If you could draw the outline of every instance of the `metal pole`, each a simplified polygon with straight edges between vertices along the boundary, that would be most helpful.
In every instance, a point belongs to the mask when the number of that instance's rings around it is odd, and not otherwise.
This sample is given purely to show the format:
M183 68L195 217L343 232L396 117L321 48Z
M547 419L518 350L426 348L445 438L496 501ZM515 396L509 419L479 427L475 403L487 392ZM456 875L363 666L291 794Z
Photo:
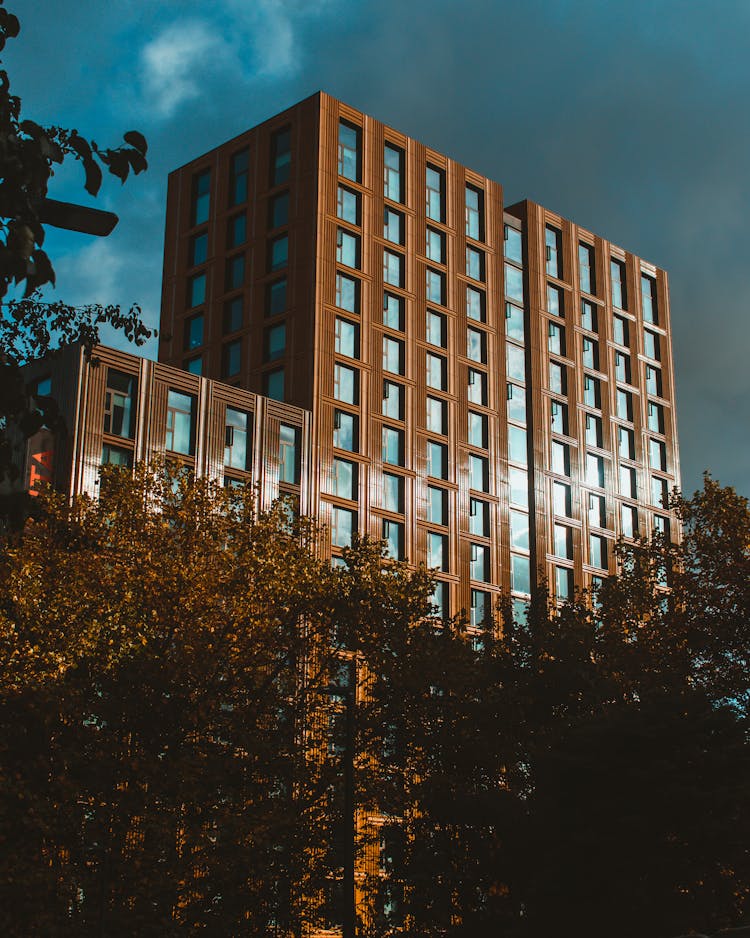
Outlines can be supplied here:
M354 714L356 702L356 660L353 656L348 663L348 673L345 700L345 737L343 775L344 787L344 806L343 829L344 846L343 855L343 894L342 901L343 907L342 938L356 938L355 875L355 838L356 834L354 776L355 741L354 734Z

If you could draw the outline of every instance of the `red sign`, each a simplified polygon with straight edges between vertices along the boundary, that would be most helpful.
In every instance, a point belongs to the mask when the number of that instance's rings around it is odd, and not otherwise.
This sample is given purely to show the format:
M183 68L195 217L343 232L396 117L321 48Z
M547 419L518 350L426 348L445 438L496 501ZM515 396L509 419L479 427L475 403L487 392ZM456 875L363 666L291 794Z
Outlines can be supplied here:
M27 443L27 477L25 486L31 496L38 496L43 484L52 484L53 480L54 458L54 438L48 430L43 429L32 436Z

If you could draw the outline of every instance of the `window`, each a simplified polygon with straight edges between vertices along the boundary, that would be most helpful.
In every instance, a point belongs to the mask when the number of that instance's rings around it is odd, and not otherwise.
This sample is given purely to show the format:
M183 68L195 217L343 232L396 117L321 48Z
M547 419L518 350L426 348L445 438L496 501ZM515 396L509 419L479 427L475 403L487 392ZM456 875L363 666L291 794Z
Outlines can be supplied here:
M546 226L545 232L546 264L546 271L548 275L558 279L562 279L562 232L551 226Z
M526 593L530 593L531 578L530 561L529 557L515 554L511 554L511 587L514 592Z
M445 275L429 268L426 268L426 296L428 301L437 303L441 305L445 305L446 297L446 286Z
M286 349L286 326L284 322L266 329L264 333L264 361L274 361L284 356Z
M632 398L631 393L618 388L616 392L616 413L619 418L632 422L633 417Z
M192 193L191 216L191 227L205 223L208 219L210 210L210 170L207 169L199 173L193 178Z
M507 298L523 304L524 299L523 278L523 274L521 270L511 265L506 263L504 272L505 292Z
M386 143L384 149L384 197L392 201L403 202L403 178L404 156L403 151L391 144Z
M194 396L171 389L168 392L165 447L169 451L187 455L193 455L195 443L195 422L196 400Z
M589 563L593 566L604 569L608 568L607 549L607 539L598 535L590 535L589 556Z
M612 293L612 300L613 306L622 309L627 309L627 299L625 273L626 270L624 262L612 258L610 265L610 270Z
M404 286L404 280L405 260L403 256L394 252L388 250L384 250L383 255L383 282L401 288Z
M488 445L488 419L487 415L476 413L469 410L468 417L468 444L480 448L486 449Z
M668 518L654 514L653 519L653 524L654 530L667 537L670 535L670 521Z
M434 524L446 526L448 522L448 492L444 489L433 486L428 486L427 513L427 521Z
M486 537L490 537L490 504L478 498L470 497L469 529L471 534Z
M285 375L283 367L264 373L264 394L271 399L282 401L284 400L285 386Z
M560 317L564 317L564 296L563 291L559 288L547 283L547 309L550 314Z
M331 542L333 546L344 548L351 546L353 534L356 529L357 523L357 514L354 510L336 507L331 507Z
M338 175L356 182L361 182L361 159L360 152L361 132L359 128L344 121L340 121L338 137Z
M471 579L482 582L488 582L490 578L490 546L471 543L470 548L470 573Z
M565 483L559 482L553 482L553 501L554 513L560 516L568 517L572 517L572 509L571 486Z
M555 567L555 588L557 600L564 601L572 598L574 591L573 572L571 569L562 567Z
M271 271L279 269L287 265L288 259L288 235L283 235L272 240L269 244L269 268Z
M435 167L428 164L426 168L426 214L427 218L441 223L445 223L445 200L444 196L445 182L445 175L443 171Z
M395 465L404 466L404 435L403 431L385 425L382 429L382 458L383 462Z
M599 371L599 346L598 341L584 337L582 339L582 363L584 367Z
M222 376L226 378L233 377L239 374L241 370L241 341L239 339L225 344L222 348Z
M207 258L207 250L208 236L206 232L202 232L193 236L190 240L189 245L189 257L188 262L191 267L196 266L205 262Z
M525 429L512 425L508 425L508 457L511 461L516 462L522 465L527 465L528 454L527 451L527 435Z
M485 278L485 257L484 252L467 245L466 250L466 272L467 276L475 280L483 281Z
M337 228L337 239L336 258L337 262L346 266L354 268L358 268L360 264L360 237L342 228Z
M530 545L529 530L529 516L527 513L514 510L510 510L510 533L511 547L528 550Z
M383 508L394 513L403 513L404 509L404 477L387 472L383 474Z
M465 191L465 210L466 236L479 241L484 240L484 195L482 191L472 186L467 185Z
M446 258L446 248L445 235L441 232L433 228L427 227L426 232L426 257L431 260L444 265Z
M403 523L387 519L382 519L382 538L386 543L386 553L389 558L399 561L404 559L404 527Z
M606 501L605 496L589 493L588 498L588 519L590 527L606 528Z
M334 458L333 462L332 479L332 494L342 498L356 501L358 489L358 464L339 458Z
M431 598L431 601L434 608L434 616L446 621L450 613L450 589L449 584L441 581L437 581Z
M632 538L637 537L639 532L638 517L638 512L636 507L622 504L621 507L621 532L623 537Z
M470 487L478 491L489 492L489 462L486 457L469 454L469 465Z
M250 443L250 431L249 414L227 406L225 417L225 434L224 467L246 471L250 468L252 453Z
M649 437L649 464L651 468L663 471L667 471L667 462L666 443Z
M483 364L487 364L487 337L485 332L481 330L470 327L467 330L467 357L472 360Z
M629 329L627 320L623 317L614 314L613 319L613 339L616 344L627 347L629 344Z
M342 355L355 359L359 359L359 325L341 317L336 317L335 322L335 352Z
M581 327L593 332L598 332L598 327L597 310L595 305L583 299L581 302Z
M635 438L633 430L620 426L617 428L618 438L618 444L619 454L621 458L635 460Z
M629 498L636 498L636 473L635 469L621 465L619 474L620 490L620 494Z
M204 315L200 313L185 320L183 345L186 350L193 349L199 347L203 344L204 332Z
M445 572L449 570L449 560L448 539L447 535L432 532L428 532L427 537L427 566Z
M467 398L472 403L479 404L483 406L487 406L488 399L487 382L487 376L485 372L470 368L468 370L468 381Z
M243 150L231 156L230 167L229 195L230 205L236 205L247 201L248 193L248 180L249 150Z
M357 404L359 399L359 374L358 370L337 362L334 366L334 399L351 404Z
M617 380L627 384L631 384L631 373L630 356L616 350L615 355L615 376Z
M289 216L289 192L285 191L271 198L269 205L269 228L274 229L288 224Z
M563 476L570 477L570 448L568 444L552 441L551 444L551 463L553 472Z
M480 628L491 627L491 595L488 591L471 589L471 602L470 623L473 628Z
M390 208L386 207L384 210L384 238L389 241L396 244L403 245L405 234L405 220L403 214Z
M647 357L658 362L660 359L660 355L659 336L647 329L644 329L644 352Z
M601 407L601 398L600 381L588 375L584 375L584 405L598 409Z
M511 383L507 383L507 415L508 419L524 424L526 423L526 400L525 389Z
M427 447L427 475L437 478L448 479L448 450L447 445L428 440Z
M661 405L648 401L648 429L654 432L663 434L665 429L664 416L664 410Z
M137 382L136 376L127 374L108 367L105 397L104 420L104 431L125 439L132 439L134 435ZM35 396L47 396L40 393Z
M334 413L334 422L333 445L337 448L351 452L358 452L358 416L337 409Z
M383 324L389 328L400 331L404 331L404 299L399 297L385 292L383 300Z
M565 328L550 322L548 324L548 349L551 353L562 356L565 355Z
M225 273L225 289L230 290L239 288L243 285L245 273L245 258L244 254L239 254L227 259Z
M133 452L128 449L104 443L102 449L102 465L110 465L128 468L132 468L133 460Z
M384 380L383 387L382 415L397 420L404 420L404 404L405 390L403 386L395 382Z
M426 340L431 344L443 348L447 347L447 319L445 315L431 310L427 310L426 317Z
M266 285L266 316L273 316L281 313L285 311L287 306L287 283L286 278L282 278Z
M355 313L359 313L360 297L359 281L355 278L350 277L341 273L336 273L336 288L335 305L344 310Z
M517 341L523 343L525 339L524 326L524 310L509 303L505 304L505 321L506 337Z
M507 377L514 379L520 382L525 382L525 353L523 348L507 342L506 347L506 371Z
M443 435L447 434L448 430L448 402L428 395L426 405L426 424L429 431Z
M201 375L203 367L203 355L198 355L186 360L183 365L185 370L192 374Z
M573 544L572 529L564 525L554 524L554 552L555 556L565 559L573 559Z
M648 393L661 398L663 395L661 370L652 366L648 365L646 367L646 389Z
M568 394L568 369L563 365L558 362L549 362L549 389L556 394Z
M188 309L205 303L206 287L206 277L205 272L192 277L188 281L188 291L187 295Z
M271 139L271 185L278 185L288 181L290 174L291 157L290 138L290 128L285 128L274 133Z
M442 356L436 355L432 353L426 353L426 383L428 387L443 391L447 391L447 360Z
M508 225L504 225L504 253L505 257L522 265L522 232Z
M641 292L643 320L650 323L657 324L658 318L656 281L652 277L642 274L641 277Z
M404 349L404 343L400 340L395 339L388 336L383 336L383 370L391 372L396 374L403 375L405 370L404 363L405 356Z
M508 471L508 483L510 504L512 504L528 507L529 502L528 485L528 473L524 470L509 466Z
M666 479L653 476L651 479L651 502L654 506L667 508L669 496L668 483Z
M595 285L595 269L594 250L593 246L583 243L579 243L579 279L581 291L592 295L596 292Z
M480 322L486 322L486 300L484 292L468 285L466 288L466 312L467 318Z
M591 486L603 488L605 483L605 474L604 461L603 457L595 454L587 453L586 458L586 483Z
M568 422L568 410L567 405L558 401L552 400L550 403L551 427L552 432L567 436L569 431Z
M337 217L344 221L356 225L360 224L360 194L340 185L337 189Z
M227 223L227 249L231 249L239 246L246 241L247 232L246 217L244 212L229 219Z
M601 448L603 444L602 425L602 421L600 417L590 414L586 414L585 419L585 439L587 445Z

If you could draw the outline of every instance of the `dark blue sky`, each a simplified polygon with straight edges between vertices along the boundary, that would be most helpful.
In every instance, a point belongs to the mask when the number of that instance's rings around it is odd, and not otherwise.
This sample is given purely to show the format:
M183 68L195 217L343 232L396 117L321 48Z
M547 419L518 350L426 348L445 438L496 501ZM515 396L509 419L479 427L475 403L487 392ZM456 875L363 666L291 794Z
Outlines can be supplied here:
M137 127L149 138L150 170L121 189L116 179L107 183L97 204L118 212L122 221L111 238L95 242L80 236L52 236L47 243L58 270L58 296L72 302L141 302L150 323L158 320L166 172L317 90L329 92L503 183L507 202L529 197L669 270L683 483L687 493L698 487L702 470L750 495L750 246L748 212L750 205L750 5L743 0L649 0L407 0L215 0L210 4L181 0L5 0L21 20L22 36L8 45L2 57L28 118L75 128L104 145L116 145L122 131ZM73 164L55 179L52 196L80 199L81 169Z

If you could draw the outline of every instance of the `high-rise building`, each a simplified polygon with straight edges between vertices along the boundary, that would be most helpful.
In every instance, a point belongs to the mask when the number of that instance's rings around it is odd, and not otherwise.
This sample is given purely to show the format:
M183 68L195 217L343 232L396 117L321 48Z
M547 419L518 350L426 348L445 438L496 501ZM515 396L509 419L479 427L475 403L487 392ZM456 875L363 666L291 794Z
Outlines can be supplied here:
M561 599L614 570L616 540L675 525L664 501L679 477L667 275L663 270L529 200L505 206L501 185L321 92L174 171L169 178L159 361L303 408L311 413L310 510L327 524L334 559L356 532L384 538L392 555L438 569L436 601L448 615L463 608L478 627L501 590L522 605L537 577L545 577Z

